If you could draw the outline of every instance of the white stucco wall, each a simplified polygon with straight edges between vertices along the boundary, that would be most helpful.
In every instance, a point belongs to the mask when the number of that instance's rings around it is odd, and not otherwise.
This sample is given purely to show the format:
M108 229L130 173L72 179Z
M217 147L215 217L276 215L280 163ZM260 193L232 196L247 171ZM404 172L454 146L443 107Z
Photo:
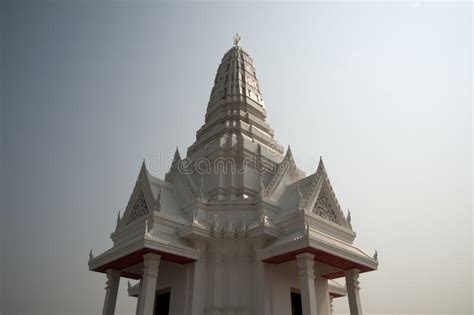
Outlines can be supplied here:
M184 303L186 296L186 277L188 268L187 265L182 265L162 260L160 263L159 275L158 277L157 288L158 292L162 290L171 289L170 304L170 315L180 315L185 314L185 303Z

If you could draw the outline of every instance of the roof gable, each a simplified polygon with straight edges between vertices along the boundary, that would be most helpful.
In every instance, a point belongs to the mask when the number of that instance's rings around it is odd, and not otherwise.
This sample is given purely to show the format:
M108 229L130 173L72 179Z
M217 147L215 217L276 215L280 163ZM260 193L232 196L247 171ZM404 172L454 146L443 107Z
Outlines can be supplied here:
M352 229L345 217L329 180L322 158L321 157L316 173L315 173L310 187L304 198L304 205L305 209L329 221L349 229Z
M159 195L155 198L151 189L145 164L145 161L143 161L139 174L125 210L122 218L118 220L117 229L140 219L159 207Z
M270 182L264 189L263 196L274 200L278 200L284 192L287 186L293 183L299 179L299 172L293 157L290 146L288 148L284 158L278 167L278 170L272 178Z

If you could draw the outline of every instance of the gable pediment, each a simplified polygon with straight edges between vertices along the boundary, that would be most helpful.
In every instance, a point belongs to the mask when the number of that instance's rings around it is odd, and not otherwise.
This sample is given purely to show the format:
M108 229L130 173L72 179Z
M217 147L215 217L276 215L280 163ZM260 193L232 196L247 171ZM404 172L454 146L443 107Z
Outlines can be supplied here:
M319 216L336 224L342 225L339 218L333 205L334 202L327 196L327 192L325 190L321 190L316 201L312 210L312 212Z
M151 189L147 171L144 163L143 163L139 174L133 190L124 213L122 218L118 221L117 228L125 226L132 223L149 214L154 210L157 209L156 200Z
M330 183L323 161L321 159L316 172L312 175L310 187L303 196L300 197L303 207L306 211L311 212L326 220L345 228L352 229L344 215Z
M300 172L299 172L295 162L290 148L288 146L288 149L283 160L279 165L277 171L268 184L263 192L263 195L269 198L274 200L278 200L286 189L288 185L293 183L300 179Z
M150 213L150 210L147 204L144 196L142 191L141 191L138 196L133 206L130 210L130 214L128 216L126 223L127 225L145 216Z

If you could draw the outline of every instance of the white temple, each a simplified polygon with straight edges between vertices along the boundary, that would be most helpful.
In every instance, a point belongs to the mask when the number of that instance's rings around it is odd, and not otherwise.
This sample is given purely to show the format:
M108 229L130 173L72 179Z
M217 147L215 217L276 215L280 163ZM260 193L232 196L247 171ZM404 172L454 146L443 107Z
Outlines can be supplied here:
M313 174L307 176L296 166L290 147L285 152L274 138L274 133L266 121L266 111L252 58L241 48L237 37L232 48L225 54L217 71L203 125L197 132L195 142L188 148L186 158L181 158L177 149L171 167L164 180L151 176L144 162L123 216L118 216L116 229L111 235L114 246L94 258L91 250L89 261L90 270L105 273L107 278L103 315L114 314L120 277L139 280L136 285L129 285L129 295L137 297L136 314L184 315L219 314L290 315L331 315L333 298L347 297L351 315L362 315L359 291L359 274L378 269L377 254L371 257L353 245L356 234L351 227L350 214L344 215L334 193L322 160ZM345 286L338 283L334 279L345 280Z

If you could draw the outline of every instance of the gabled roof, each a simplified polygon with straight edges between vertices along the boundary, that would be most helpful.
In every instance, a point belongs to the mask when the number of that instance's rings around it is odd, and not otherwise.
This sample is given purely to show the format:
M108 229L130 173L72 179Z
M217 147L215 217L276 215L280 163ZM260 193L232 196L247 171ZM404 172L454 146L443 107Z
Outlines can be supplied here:
M174 189L173 185L151 175L148 171L146 167L145 161L143 161L139 174L125 210L123 216L118 220L117 229L125 226L137 220L153 211L160 211L166 213L172 214L176 216L180 216L180 212L178 204L174 195Z
M353 229L352 228L344 215L340 205L335 194L331 184L325 167L322 158L321 158L316 172L307 195L305 197L306 206L309 211L317 212L315 213L320 214L318 211L323 205L324 201L329 201L330 206L337 218L337 223L349 229ZM321 187L318 187L320 182Z
M189 175L184 168L184 164L181 159L178 148L176 148L173 161L171 167L169 171L165 176L165 181L173 185L175 189L175 196L176 200L179 200L181 205L186 203L199 196L200 194L199 187L190 173Z
M285 186L294 182L299 179L299 171L294 160L292 152L290 146L289 146L283 159L279 165L277 171L272 178L269 183L264 189L263 196L270 199L278 199L284 190Z
M326 218L327 219L346 228L351 229L351 227L344 215L331 185L322 159L320 159L316 172L309 176L293 183L287 186L285 190L281 195L278 201L278 204L284 212L303 210L307 212L313 212Z

